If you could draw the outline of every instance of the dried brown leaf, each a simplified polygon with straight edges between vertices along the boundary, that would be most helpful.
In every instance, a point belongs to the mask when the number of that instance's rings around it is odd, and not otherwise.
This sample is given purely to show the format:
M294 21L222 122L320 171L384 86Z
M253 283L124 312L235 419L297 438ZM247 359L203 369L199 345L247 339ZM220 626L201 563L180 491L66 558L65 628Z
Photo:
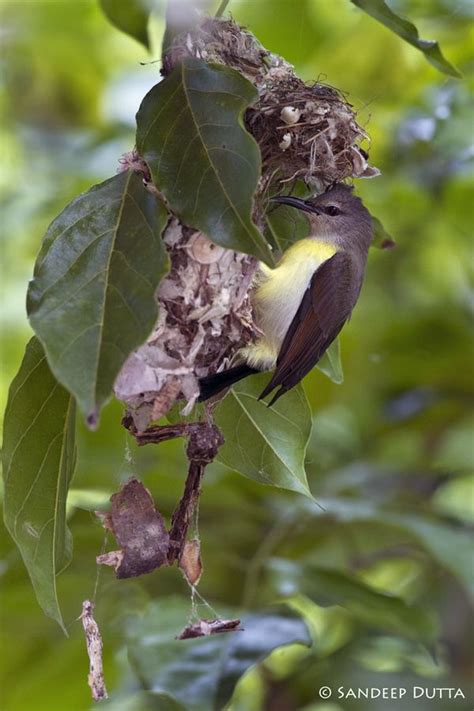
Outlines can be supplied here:
M190 585L198 585L203 569L200 553L200 543L199 539L192 539L185 542L184 547L179 562L179 566L183 571Z
M117 578L129 578L150 572L166 563L169 545L169 537L161 514L156 510L152 496L139 480L132 478L123 484L119 492L111 496L111 510L108 518L104 521L105 527L111 529L122 550L107 553L98 557L97 563L114 566Z
M225 632L243 631L239 626L240 624L240 619L226 620L214 619L216 620L199 620L199 622L187 625L177 637L176 639L187 639L212 635Z
M80 617L85 634L87 651L88 653L90 666L89 667L88 684L91 690L94 701L99 701L108 697L104 679L102 655L103 649L102 639L98 625L93 616L94 604L88 600L84 600L83 605L82 612Z

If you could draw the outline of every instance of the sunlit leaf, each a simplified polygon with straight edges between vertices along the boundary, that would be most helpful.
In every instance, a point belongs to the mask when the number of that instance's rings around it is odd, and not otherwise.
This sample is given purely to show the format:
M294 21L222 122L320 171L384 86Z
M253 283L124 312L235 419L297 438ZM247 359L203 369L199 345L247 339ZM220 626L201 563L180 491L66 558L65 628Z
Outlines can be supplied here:
M129 353L144 341L149 334L157 318L156 288L168 268L168 258L160 236L168 215L161 202L144 189L141 178L130 171L120 174L94 187L70 203L49 228L36 264L34 276L28 292L28 310L31 324L42 342L54 375L73 394L92 427L96 424L100 408L110 397L114 381Z
M242 112L257 99L257 92L250 82L233 69L219 65L209 65L200 60L186 59L146 95L137 114L137 149L149 165L154 183L167 199L173 211L185 224L203 231L210 239L224 247L251 254L272 264L271 252L264 238L251 219L253 195L260 175L260 154L255 139L242 127Z
M305 453L311 430L311 413L302 387L298 386L287 393L274 405L269 408L258 398L269 378L268 374L251 376L235 385L216 409L215 421L225 437L225 444L220 448L217 459L230 468L258 482L299 492L310 496L304 465Z
M450 516L469 525L474 525L474 474L468 475L456 478L450 481L438 488L432 500L432 505L434 510L442 514Z
M382 223L378 218L372 216L373 232L372 246L382 249L391 249L397 245L389 233L387 232Z
M442 53L437 41L433 40L425 40L420 38L417 29L414 24L406 19L401 17L391 10L384 0L351 0L351 2L384 25L407 42L421 51L425 54L427 60L437 69L441 72L458 78L462 76L458 70L446 60Z
M420 605L406 603L402 598L379 591L352 575L338 571L318 567L306 560L296 562L274 558L269 564L274 584L280 594L290 597L298 593L304 594L316 603L323 606L340 605L350 612L352 616L370 626L377 627L427 642L433 641L436 637L437 629L433 615L424 607Z
M98 510L104 510L110 508L110 497L112 493L110 490L98 489L70 489L67 498L67 507L68 513L76 509L81 509L94 512Z
M318 363L316 367L335 383L340 385L344 380L344 375L341 361L340 344L339 338L337 338L329 347Z
M75 462L75 405L72 397L54 378L48 366L43 349L37 338L32 338L28 345L19 371L11 384L5 416L3 456L5 490L4 507L6 525L21 553L35 590L38 601L45 613L64 626L56 591L56 574L70 562L72 545L71 537L65 523L67 490L73 474Z
M181 600L163 599L149 605L143 617L132 619L128 625L128 647L133 669L138 671L140 679L147 689L182 705L184 709L191 711L210 711L224 708L230 699L237 682L248 669L264 659L275 649L286 645L298 643L310 645L309 635L302 619L275 612L271 614L256 613L243 616L241 622L243 630L183 641L174 638L187 621L189 611Z
M120 30L138 41L148 49L150 48L148 32L148 25L150 10L146 0L100 0L100 4L104 13L110 22Z

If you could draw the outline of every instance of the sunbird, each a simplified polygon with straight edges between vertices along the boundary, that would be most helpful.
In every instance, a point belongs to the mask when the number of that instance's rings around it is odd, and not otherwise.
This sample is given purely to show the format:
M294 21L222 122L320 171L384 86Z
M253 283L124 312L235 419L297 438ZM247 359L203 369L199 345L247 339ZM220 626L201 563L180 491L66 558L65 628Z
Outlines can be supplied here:
M258 399L264 398L277 388L268 406L300 382L318 362L350 317L361 290L369 248L373 234L372 219L370 213L353 193L353 188L340 182L317 197L306 199L290 196L273 197L274 201L292 206L305 212L309 223L309 236L294 243L286 250L274 269L261 263L257 273L252 301L259 335L254 342L239 350L236 355L237 365L218 373L200 379L200 401L204 401L240 380L258 372L274 370L272 377Z

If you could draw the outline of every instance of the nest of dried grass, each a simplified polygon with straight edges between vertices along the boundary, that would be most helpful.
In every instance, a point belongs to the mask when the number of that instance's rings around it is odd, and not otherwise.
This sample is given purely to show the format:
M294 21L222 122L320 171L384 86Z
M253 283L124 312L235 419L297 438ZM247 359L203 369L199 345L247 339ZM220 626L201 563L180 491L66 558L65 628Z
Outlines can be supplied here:
M379 174L378 170L368 165L367 153L360 145L369 139L367 133L357 122L355 112L339 90L320 82L308 85L295 75L293 67L283 59L265 50L251 33L240 27L232 20L205 19L196 29L175 38L165 61L164 73L168 72L185 57L193 57L227 65L237 70L253 83L259 93L259 101L246 111L245 124L258 143L262 157L262 178L260 189L262 193L271 186L276 189L299 178L315 191L320 191L329 185L349 178L372 177Z

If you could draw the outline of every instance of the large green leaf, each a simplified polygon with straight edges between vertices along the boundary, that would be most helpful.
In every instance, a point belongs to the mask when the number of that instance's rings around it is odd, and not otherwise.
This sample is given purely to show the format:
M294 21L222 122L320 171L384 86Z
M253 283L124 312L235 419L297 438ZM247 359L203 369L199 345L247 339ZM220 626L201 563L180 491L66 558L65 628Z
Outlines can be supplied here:
M276 648L295 643L310 645L310 639L305 625L301 619L276 612L269 614L259 613L243 616L241 624L243 630L182 641L173 639L187 621L189 610L185 602L172 599L163 599L149 605L142 618L132 618L128 625L128 649L132 667L146 688L159 695L160 702L167 698L176 702L189 711L210 711L224 708L230 699L237 682L248 669L264 659ZM169 704L162 708L175 708Z
M34 276L28 292L28 310L31 324L44 346L50 367L57 378L76 398L90 425L96 424L100 408L110 397L114 381L128 355L147 338L157 318L156 288L168 268L168 257L160 236L168 215L163 204L143 187L141 177L128 170L91 189L70 203L49 228L36 264Z
M38 601L45 613L54 619L64 628L56 591L56 574L70 562L72 545L71 537L65 523L67 491L73 474L75 462L75 407L73 398L57 382L49 369L43 349L37 338L32 338L28 345L19 371L11 384L5 416L3 448L3 473L5 485L4 511L5 523L20 550L34 587Z
M219 65L209 65L200 60L186 59L146 95L137 114L137 149L148 164L155 184L167 199L172 209L185 224L203 231L212 240L223 247L251 254L272 264L271 252L263 236L252 221L251 214L253 197L260 174L260 154L256 142L244 128L242 122L243 111L258 98L257 92L250 82L233 69Z
M268 381L269 374L254 375L235 385L216 409L214 420L224 435L225 443L219 450L217 459L230 468L258 482L299 492L311 497L307 482L304 464L306 449L311 430L311 413L302 387L298 386L290 391L269 409L263 401L258 401L258 397Z
M341 605L356 619L370 625L425 642L432 642L436 639L437 629L434 617L426 608L416 604L409 604L399 597L382 592L373 588L354 576L339 571L320 568L305 559L297 562L274 558L269 564L274 585L280 594L290 597L298 593L302 593L321 606L334 605Z
M331 497L318 497L318 501L324 510L324 514L315 506L311 509L313 514L317 516L326 515L333 517L342 522L364 524L374 524L399 530L406 540L407 536L428 552L430 556L459 580L474 600L474 578L472 574L472 537L470 532L460 527L456 527L440 520L430 519L423 513L401 513L392 510L382 509L359 499L350 499Z
M104 13L110 22L120 30L138 41L149 49L148 23L150 14L149 3L145 0L100 0L100 4Z
M351 2L381 23L404 40L424 53L428 61L437 69L441 72L458 78L462 76L458 70L446 60L442 53L437 41L421 39L414 24L394 13L384 0L351 0Z
M433 558L438 561L445 569L450 571L464 586L466 590L474 601L474 585L472 543L472 533L468 530L453 526L434 519L430 520L425 517L407 514L388 514L387 523L399 526L408 531Z

